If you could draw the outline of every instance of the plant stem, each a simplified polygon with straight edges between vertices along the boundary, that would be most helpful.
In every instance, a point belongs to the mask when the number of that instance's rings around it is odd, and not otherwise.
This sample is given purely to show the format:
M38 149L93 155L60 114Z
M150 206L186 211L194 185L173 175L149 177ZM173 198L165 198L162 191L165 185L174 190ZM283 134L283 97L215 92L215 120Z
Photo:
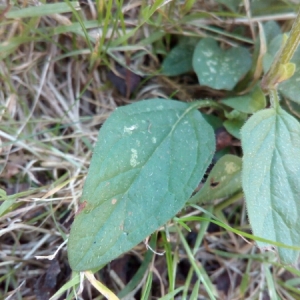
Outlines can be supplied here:
M297 48L300 41L300 9L295 20L288 38L284 45L281 48L277 54L272 65L270 69L267 73L263 78L261 84L263 91L267 92L268 91L275 88L276 84L279 84L278 80L281 76L280 72L281 66L288 63L292 58Z
M280 105L279 104L279 100L278 93L276 89L270 89L269 92L270 97L270 101L271 107L277 110L278 109Z
M215 211L220 212L218 211L222 211L225 208L239 200L244 197L244 193L242 192L238 192L225 200L219 204L215 206Z
M226 111L226 109L223 105L216 102L217 101L209 100L198 100L194 102L193 101L193 106L198 108L199 109L208 107L213 108L220 109L218 110Z

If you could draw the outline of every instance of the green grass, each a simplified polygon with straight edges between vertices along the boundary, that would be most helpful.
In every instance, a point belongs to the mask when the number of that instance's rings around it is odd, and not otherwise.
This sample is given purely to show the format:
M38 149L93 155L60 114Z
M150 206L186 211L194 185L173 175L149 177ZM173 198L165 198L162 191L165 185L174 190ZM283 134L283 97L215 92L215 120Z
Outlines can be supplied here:
M182 101L207 97L220 100L222 94L199 86L193 74L169 78L159 75L162 60L181 36L214 37L224 45L244 45L253 53L254 38L250 29L250 23L243 4L235 6L236 1L151 1L117 1L75 2L67 0L57 3L10 2L10 7L0 5L0 84L0 151L0 188L5 191L0 193L0 299L37 299L38 295L47 291L52 295L62 288L66 299L74 299L79 287L78 275L73 278L68 266L66 241L74 213L78 208L78 203L99 127L116 107L142 99L171 96ZM120 259L95 274L96 278L122 299L198 299L262 299L268 295L271 299L300 299L300 273L297 266L282 266L272 251L261 252L255 245L255 238L250 233L244 202L240 196L233 199L218 200L212 205L188 207L148 242L153 250L165 255L156 255L142 243ZM265 0L263 11L259 4L252 7L252 18L262 21L280 19L283 29L289 29L296 10L295 1L280 1L275 5ZM142 84L137 87L131 98L121 95L107 79L110 69L117 73L116 64L143 76ZM86 299L104 299L86 280L82 297ZM54 260L36 260L36 256L50 256L63 244ZM48 285L45 276L53 275L54 286ZM239 154L239 141L231 149Z

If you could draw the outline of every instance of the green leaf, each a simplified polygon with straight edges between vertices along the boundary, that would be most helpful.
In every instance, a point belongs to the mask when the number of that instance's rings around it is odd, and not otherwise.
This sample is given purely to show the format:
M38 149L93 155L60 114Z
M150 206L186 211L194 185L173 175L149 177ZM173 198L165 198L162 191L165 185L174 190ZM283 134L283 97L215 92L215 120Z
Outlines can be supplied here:
M255 0L251 1L251 12L252 16L256 16L270 14L275 14L277 13L282 14L286 12L293 12L293 10L290 3L286 1L282 0L262 0L264 1L258 0Z
M183 74L193 70L192 63L193 52L197 43L200 39L189 39L185 38L176 46L170 51L164 60L162 66L162 74L169 76L175 76Z
M76 274L72 274L72 278L68 281L61 287L60 288L49 300L52 300L56 299L64 293L70 289L74 287L80 283L80 277L79 273L74 273Z
M149 299L150 294L153 281L153 275L152 271L148 273L147 279L145 283L145 285L143 285L142 293L141 298L141 300L145 300Z
M243 127L241 132L242 138L242 145L244 153L242 179L243 187L245 194L249 218L253 231L254 235L270 240L293 246L299 246L300 242L300 224L299 220L300 210L300 124L291 116L279 107L277 111L273 108L260 111L252 116ZM279 256L284 263L292 263L296 261L299 255L298 251L291 250L283 248L278 248ZM258 247L270 247L269 243L258 242Z
M280 64L279 68L280 70L280 76L277 81L278 83L281 82L285 81L292 77L294 74L296 69L296 65L293 63L289 63L291 62L284 64Z
M296 65L296 70L294 70L294 74L292 77L285 81L279 84L279 90L282 95L295 102L300 104L300 87L299 83L300 77L300 47L296 52L294 56L291 61L293 63Z
M128 294L132 292L140 283L142 281L143 277L149 268L150 264L151 264L154 253L153 250L149 250L151 249L155 249L156 245L156 243L157 235L153 234L149 242L150 249L148 249L144 256L140 266L138 270L126 285L117 295L120 299L125 299Z
M0 206L0 217L1 217L6 214L8 210L10 210L12 206L13 206L16 201L16 199L14 198L12 199L7 199L2 202Z
M244 113L249 114L253 114L253 113L266 107L266 99L264 94L259 86L255 86L251 92L245 95L234 97L226 98L220 101L224 104L232 108Z
M267 47L267 51L264 56L263 59L263 68L265 73L267 73L270 68L272 63L273 63L276 53L278 52L282 45L283 38L283 34L280 34L272 39L268 44Z
M225 120L223 124L226 130L233 136L238 139L241 139L240 131L245 122L244 120L234 119L230 120Z
M0 188L0 200L6 200L4 199L8 196L7 195L6 191Z
M300 104L300 87L299 83L300 79L300 47L298 47L290 63L282 66L282 74L281 78L283 79L290 78L278 84L278 89L281 94L285 97L295 102ZM281 34L274 38L268 46L267 52L264 56L263 61L264 72L266 73L269 69L277 52L282 45L283 35Z
M222 4L223 4L227 7L232 11L237 13L238 11L239 6L241 2L241 0L218 0L215 2Z
M299 121L300 121L300 104L290 100L288 98L284 98L283 100L282 98L281 104L280 102L282 108L286 111L291 114Z
M217 130L218 128L222 127L223 124L221 119L218 117L211 114L203 114L204 119L211 125L214 130Z
M6 18L21 18L38 17L56 14L72 12L74 8L76 10L81 10L80 5L78 1L71 1L67 3L65 2L53 3L41 4L37 6L32 6L24 8L18 9L14 7L6 13Z
M189 203L203 203L222 198L227 198L234 194L242 189L241 184L241 179L242 159L236 156L228 154L220 158L210 173L204 185L197 194L194 195L189 201Z
M175 296L184 290L184 286L182 286L178 288L167 294L160 298L160 300L173 300Z
M281 34L281 29L278 23L274 21L269 21L265 23L264 22L263 27L265 36L267 44L271 44L269 43L277 36Z
M232 90L242 77L250 70L252 62L251 57L247 49L240 47L236 47L225 50L220 48L215 40L211 38L204 38L196 46L193 56L193 68L197 75L200 84L206 86L216 89Z
M194 285L190 298L191 299L197 299L200 291L199 290L201 281L201 277L200 279L199 277Z
M151 99L123 107L117 109L104 124L100 131L83 190L81 201L81 211L76 215L69 238L68 253L71 268L76 271L82 271L98 267L107 263L121 254L129 250L163 225L180 211L200 181L205 171L212 159L215 148L215 139L213 130L206 122L197 109L198 103L190 104L171 100Z
M247 114L244 113L234 109L233 110L229 112L225 111L224 112L226 118L230 120L238 120L245 121L247 118Z
M217 151L214 156L214 160L217 161L225 155L228 154L230 154L230 147L226 147L222 149Z

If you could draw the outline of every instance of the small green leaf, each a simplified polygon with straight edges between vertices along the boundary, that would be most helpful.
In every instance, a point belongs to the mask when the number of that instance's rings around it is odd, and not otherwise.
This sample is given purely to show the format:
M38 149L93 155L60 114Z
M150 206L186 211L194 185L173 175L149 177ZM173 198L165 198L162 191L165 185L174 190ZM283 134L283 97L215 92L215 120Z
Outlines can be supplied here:
M266 99L264 94L259 86L257 86L259 85L255 86L251 92L245 95L223 99L221 102L226 105L241 112L248 114L253 114L253 113L266 107Z
M7 194L5 190L1 189L0 190L0 200L2 200L3 199L4 201L7 196Z
M300 104L300 87L299 83L300 79L300 47L298 47L290 63L282 66L282 73L278 79L278 81L286 80L278 84L278 89L281 94L285 97L295 102ZM269 69L277 52L281 47L284 36L281 34L273 39L268 46L268 52L264 55L263 62L264 72L266 73Z
M296 69L293 76L287 80L279 84L279 90L282 95L295 102L300 104L300 87L299 83L300 77L300 53L298 50L299 56L298 55L294 58L292 60L296 66Z
M216 130L221 127L222 127L223 123L222 125L222 120L218 117L211 114L203 114L204 119L211 125L214 130Z
M291 114L299 121L300 121L300 104L290 100L288 98L284 98L283 100L282 98L281 104L280 102L282 108L286 111Z
M196 46L193 56L193 68L197 75L200 84L206 86L216 89L232 90L242 77L250 70L252 62L250 54L247 49L240 47L235 47L228 50L224 50L220 48L215 40L211 38L204 38Z
M15 203L17 199L15 198L11 199L6 199L1 203L0 208L0 217L4 216L7 212L9 209L10 211L12 207Z
M245 122L244 120L234 119L230 120L229 118L229 120L225 120L223 124L226 130L233 136L238 139L241 139L240 131Z
M268 44L277 36L281 34L281 29L278 23L274 21L269 21L265 23L264 22L263 27L265 36L267 44Z
M299 246L300 242L300 224L299 220L300 212L300 207L299 203L300 195L300 124L291 116L279 107L277 111L273 108L260 111L252 116L247 122L242 129L242 145L244 153L242 178L244 191L248 210L249 219L253 230L253 234L260 237L292 246ZM300 252L283 248L278 248L279 256L284 263L295 263ZM258 247L270 247L270 245L263 242L258 242Z
M198 103L191 104L170 100L152 99L119 108L111 115L100 130L81 198L81 210L76 216L72 226L68 244L68 255L71 268L76 271L88 270L105 264L133 247L163 225L180 211L200 181L213 156L215 149L215 139L213 130L207 123L197 109Z
M243 121L247 119L247 114L244 113L240 111L233 109L233 110L229 112L225 111L224 112L226 118L230 120L241 120Z
M240 5L241 0L218 0L215 2L222 4L223 4L227 7L233 12L234 12L238 13L238 9Z
M241 184L241 179L242 159L236 156L228 154L219 159L215 166L213 168L204 185L197 194L194 195L189 201L189 203L197 203L199 204L222 198L227 198L234 194L242 189Z
M268 44L267 47L267 51L264 56L263 59L263 68L265 73L267 73L271 66L271 65L273 62L276 54L282 46L283 36L283 34L280 34L272 39Z
M200 39L184 39L176 46L170 51L164 60L162 66L162 74L169 76L175 76L187 73L193 69L192 62L193 52L197 43Z
M280 64L279 70L280 68L280 78L278 78L277 82L279 83L287 80L293 76L295 72L296 68L296 65L293 63L289 63L291 62L284 64Z

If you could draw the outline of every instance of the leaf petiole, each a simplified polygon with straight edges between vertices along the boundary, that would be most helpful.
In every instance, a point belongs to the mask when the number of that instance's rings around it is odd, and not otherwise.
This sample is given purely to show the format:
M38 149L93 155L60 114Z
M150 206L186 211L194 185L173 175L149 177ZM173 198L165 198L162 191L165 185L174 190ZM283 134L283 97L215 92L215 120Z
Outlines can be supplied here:
M300 9L295 20L289 36L286 41L277 54L271 67L269 71L266 73L261 82L261 86L264 92L267 92L275 88L277 84L284 80L289 78L284 77L282 73L286 67L292 67L288 65L294 54L299 44L300 40Z

